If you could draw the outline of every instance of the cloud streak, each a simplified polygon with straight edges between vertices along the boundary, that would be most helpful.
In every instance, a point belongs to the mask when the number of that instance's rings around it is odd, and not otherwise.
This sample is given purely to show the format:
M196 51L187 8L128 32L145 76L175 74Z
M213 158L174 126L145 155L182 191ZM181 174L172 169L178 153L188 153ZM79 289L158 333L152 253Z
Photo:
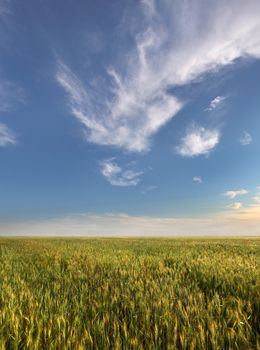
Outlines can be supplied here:
M231 204L227 207L234 210L238 210L238 209L242 208L243 205L242 202L235 202Z
M150 138L154 134L176 114L181 109L182 104L177 98L159 90L152 92L142 91L141 85L136 91L134 87L130 88L125 85L131 84L123 81L113 68L107 71L108 75L111 79L110 84L110 91L112 92L113 98L109 101L102 97L103 91L99 90L99 98L92 93L88 93L83 84L73 73L67 66L60 62L57 76L57 80L69 95L69 106L73 115L85 126L88 141L96 144L114 146L122 148L128 151L139 152L148 151ZM99 99L96 106L95 99ZM103 99L103 103L99 101ZM147 96L144 96L145 92Z
M192 180L193 180L194 183L201 184L203 183L203 181L201 177L202 176L194 176Z
M251 134L246 131L244 131L243 134L242 138L239 141L242 146L246 146L252 143L253 139L251 135Z
M218 96L214 98L210 103L209 107L205 109L207 110L205 111L210 111L220 108L223 104L223 103L226 98L225 96Z
M8 112L14 108L17 104L21 103L25 103L25 94L23 89L16 84L9 81L6 81L0 80L0 112Z
M180 145L176 147L176 153L184 157L194 157L202 155L208 155L216 147L220 140L220 132L216 129L208 129L196 125L192 125L187 131L185 135L182 139Z
M239 189L241 190L235 190L237 191L231 190L232 191L227 191L224 193L222 194L225 196L231 198L229 199L233 199L237 197L238 196L246 195L248 192L248 191L244 189Z
M86 81L81 81L70 68L61 61L58 62L56 76L58 82L68 94L68 104L71 112L85 127L88 141L96 144L114 146L132 152L141 152L148 151L150 147L151 137L156 133L178 113L185 103L169 91L174 87L186 85L202 77L206 74L218 71L222 67L232 64L239 59L249 57L260 58L260 2L256 0L247 1L237 0L226 1L222 0L212 2L210 6L205 6L205 1L199 0L191 2L166 0L158 1L152 1L144 0L142 4L144 12L144 19L134 38L135 44L128 53L120 52L124 60L124 64L107 68L106 87L97 84L94 90ZM212 109L219 104L222 97L218 96L218 101L212 102Z
M14 134L5 124L1 123L0 124L0 147L4 147L9 145L13 145L16 144L16 139Z
M126 187L131 186L135 186L140 182L140 178L143 173L144 172L139 171L135 171L132 169L123 170L115 161L114 159L105 159L107 160L103 160L100 164L101 168L101 173L111 185L115 186Z
M45 236L120 236L155 236L159 237L166 236L239 236L260 236L260 206L256 207L240 209L231 212L227 212L209 216L207 218L203 217L192 218L186 217L175 217L166 218L143 216L131 216L124 214L117 213L103 214L82 214L46 220L36 221L29 221L13 223L0 223L0 235Z

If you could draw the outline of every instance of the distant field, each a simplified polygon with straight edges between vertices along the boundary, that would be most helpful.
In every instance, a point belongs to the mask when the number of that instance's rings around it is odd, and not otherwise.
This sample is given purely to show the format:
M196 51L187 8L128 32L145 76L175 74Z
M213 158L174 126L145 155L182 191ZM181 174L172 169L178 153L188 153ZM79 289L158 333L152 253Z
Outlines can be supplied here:
M254 239L61 239L0 238L0 349L102 349L236 349L243 350L260 348L260 240Z

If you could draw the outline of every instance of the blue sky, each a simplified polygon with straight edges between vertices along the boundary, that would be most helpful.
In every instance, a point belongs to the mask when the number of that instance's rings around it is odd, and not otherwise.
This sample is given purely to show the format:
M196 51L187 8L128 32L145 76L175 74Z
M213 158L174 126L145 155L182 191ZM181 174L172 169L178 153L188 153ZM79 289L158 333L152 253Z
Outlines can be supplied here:
M0 0L0 234L224 234L260 234L260 164L259 160L260 140L260 4L258 0L215 1L211 5L205 0L188 1L156 0L123 1L85 0L29 1Z

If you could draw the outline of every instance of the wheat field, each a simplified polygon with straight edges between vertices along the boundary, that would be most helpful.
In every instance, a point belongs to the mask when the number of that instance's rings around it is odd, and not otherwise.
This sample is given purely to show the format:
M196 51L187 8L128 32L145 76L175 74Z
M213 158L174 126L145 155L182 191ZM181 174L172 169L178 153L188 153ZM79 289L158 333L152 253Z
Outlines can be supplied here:
M0 349L126 349L236 349L243 350L260 348L260 300L259 296L260 286L259 280L260 239L152 239L102 238L92 239L74 238L0 238Z

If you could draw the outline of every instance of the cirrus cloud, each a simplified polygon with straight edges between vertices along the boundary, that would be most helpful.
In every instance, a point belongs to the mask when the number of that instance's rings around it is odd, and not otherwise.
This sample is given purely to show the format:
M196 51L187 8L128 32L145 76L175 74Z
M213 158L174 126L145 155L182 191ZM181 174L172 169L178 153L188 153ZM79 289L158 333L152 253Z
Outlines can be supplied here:
M214 98L210 103L209 107L205 109L207 110L205 111L211 111L216 109L222 106L224 101L227 98L224 96L218 96Z
M56 76L58 82L68 95L68 104L71 112L83 125L87 133L88 141L96 144L114 146L132 152L141 152L148 151L150 147L151 137L156 133L178 113L184 105L184 101L171 93L173 87L188 85L209 73L216 72L223 67L232 64L240 59L249 57L260 58L260 2L256 0L247 1L237 0L224 1L224 0L213 1L209 7L204 0L199 0L191 2L166 0L158 1L150 1L146 0L141 2L143 7L144 15L139 27L134 36L134 45L128 52L118 49L117 66L102 67L107 73L105 86L97 83L94 90L87 81L83 81L67 66L62 61L58 62ZM207 154L219 142L219 132L215 130L211 131L211 135L205 130L200 132L206 134L206 140L199 136L203 142L203 146L193 153L189 148L180 153L187 155ZM211 108L215 108L224 99L221 95L211 102Z
M0 112L7 112L15 108L16 105L21 103L25 103L25 93L23 89L19 86L13 82L0 80Z
M5 124L1 123L0 124L0 147L4 147L9 145L13 145L16 143L16 139L14 134Z
M228 208L235 210L241 209L243 205L242 202L235 202L233 203L229 205L228 204Z
M111 185L116 186L124 187L131 186L135 186L139 183L140 179L140 176L144 173L141 171L135 171L132 169L123 170L115 161L113 157L112 159L108 159L104 160L100 163L101 169L101 173L107 180Z
M243 131L243 135L239 141L242 146L244 146L248 145L252 143L253 139L251 135L251 134L246 131Z
M194 157L202 155L208 155L216 147L220 140L220 134L219 130L215 129L208 129L195 125L194 125L188 129L185 135L182 139L180 145L176 147L176 153L184 157Z
M198 184L202 184L203 182L202 178L200 177L202 176L194 176L193 178L193 182Z
M245 195L249 192L248 191L244 189L239 189L241 190L235 190L237 191L231 190L232 191L227 191L224 193L222 194L225 196L231 198L229 199L233 199L238 196Z

